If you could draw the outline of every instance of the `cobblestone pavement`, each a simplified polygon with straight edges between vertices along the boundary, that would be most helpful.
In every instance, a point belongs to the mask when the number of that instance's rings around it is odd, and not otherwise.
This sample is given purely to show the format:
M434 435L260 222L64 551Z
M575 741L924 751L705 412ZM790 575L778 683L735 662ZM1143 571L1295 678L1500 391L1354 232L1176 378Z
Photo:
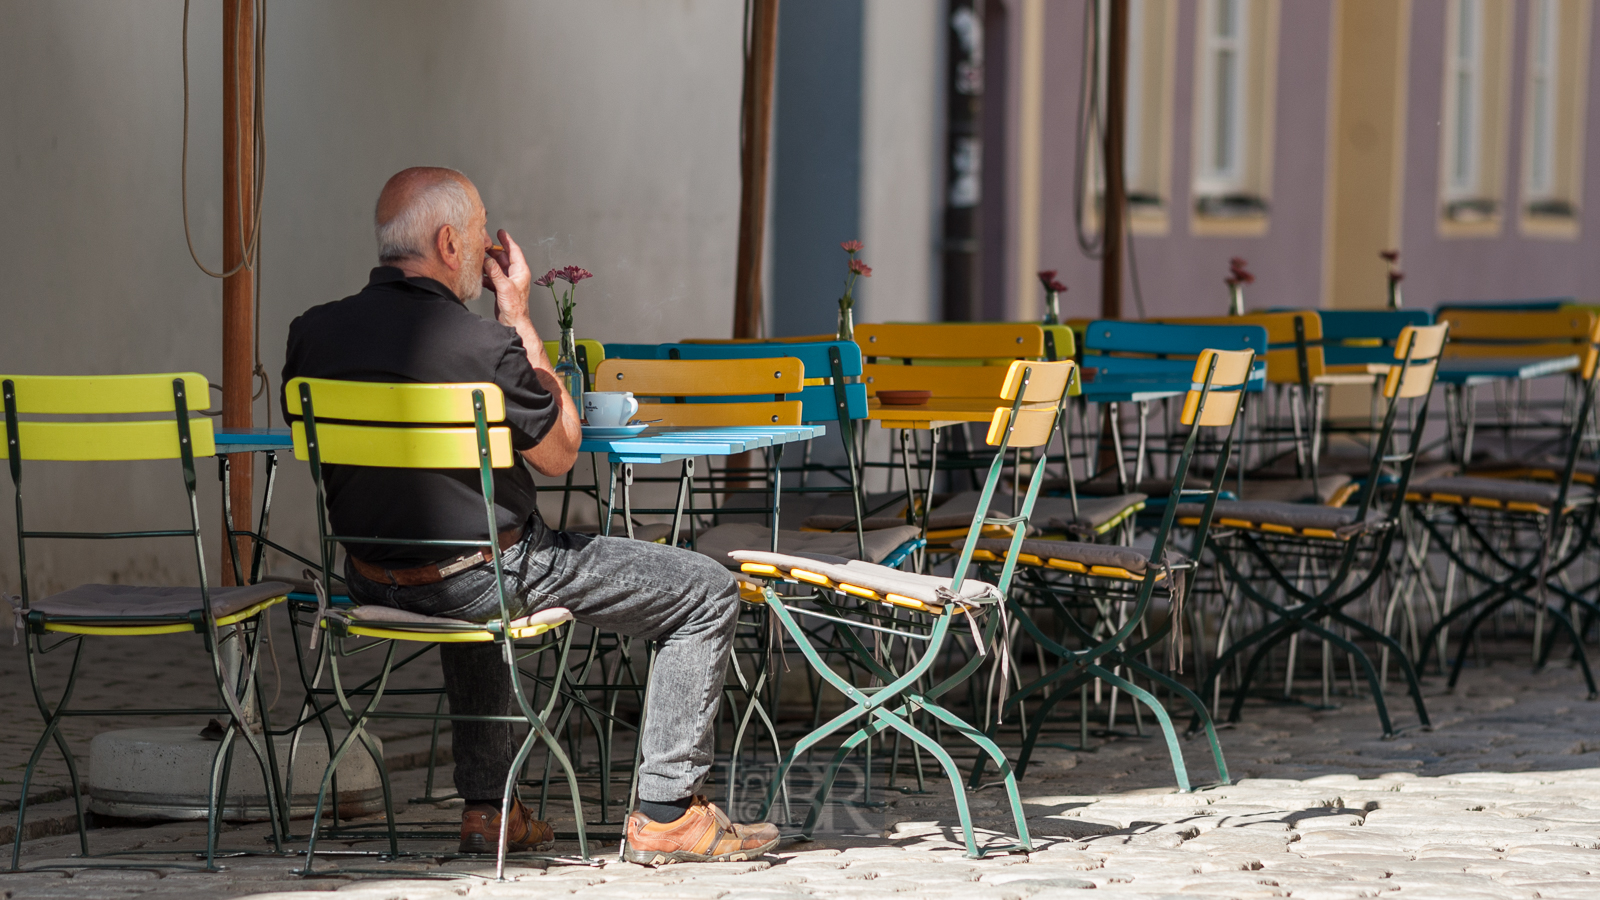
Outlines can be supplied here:
M292 874L303 858L252 856L228 858L225 872L56 868L78 850L76 836L44 836L24 844L24 873L0 876L0 890L6 898L238 897L252 894L276 899L335 889L362 900L422 900L575 894L585 898L849 898L900 894L909 898L1051 898L1093 889L1115 898L1229 897L1358 898L1600 898L1600 703L1586 702L1577 672L1564 668L1527 672L1525 646L1512 646L1490 667L1466 671L1459 691L1445 695L1434 678L1428 697L1435 728L1422 732L1396 702L1401 736L1381 741L1370 701L1340 696L1338 709L1252 702L1242 723L1222 732L1234 784L1177 794L1160 738L1127 733L1102 737L1091 752L1045 748L1022 783L1035 849L971 861L961 849L947 782L930 779L925 795L874 789L883 808L833 803L814 842L788 841L764 861L651 869L615 861L615 839L596 841L594 867L527 858L512 861L508 884L491 883L492 865L478 860L409 859L378 875L335 870L380 866L370 858L344 856L318 860L331 874L307 879ZM159 851L200 844L204 830L190 823L96 828L90 835L94 852L126 851L142 860L193 859ZM13 780L36 733L17 652L0 672L6 721L0 763ZM972 796L979 824L995 842L1010 828L1001 790L988 785ZM158 668L129 659L115 677L86 684L86 696L148 684ZM408 805L406 821L457 822L452 803ZM229 848L264 848L265 828L246 825L223 836ZM1210 764L1202 742L1184 743L1191 774L1206 779ZM422 772L413 768L396 774L397 797L420 795ZM373 849L371 843L329 842L329 850ZM62 802L41 805L40 816L61 815ZM110 726L73 723L84 734ZM416 851L450 846L409 842ZM576 854L571 842L556 852Z

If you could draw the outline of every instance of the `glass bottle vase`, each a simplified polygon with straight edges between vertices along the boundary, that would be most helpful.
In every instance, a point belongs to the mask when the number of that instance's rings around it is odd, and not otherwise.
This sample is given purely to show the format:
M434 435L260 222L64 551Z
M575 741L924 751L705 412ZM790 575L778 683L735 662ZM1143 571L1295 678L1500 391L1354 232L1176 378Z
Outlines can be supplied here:
M837 336L837 340L844 341L853 341L853 308L840 303Z
M1059 292L1055 291L1048 291L1046 301L1046 312L1043 320L1043 324L1048 325L1060 325L1059 300Z
M578 363L576 348L576 339L572 328L563 328L560 337L558 358L553 368L558 380L572 398L580 417L583 415L583 397L585 386L584 372Z

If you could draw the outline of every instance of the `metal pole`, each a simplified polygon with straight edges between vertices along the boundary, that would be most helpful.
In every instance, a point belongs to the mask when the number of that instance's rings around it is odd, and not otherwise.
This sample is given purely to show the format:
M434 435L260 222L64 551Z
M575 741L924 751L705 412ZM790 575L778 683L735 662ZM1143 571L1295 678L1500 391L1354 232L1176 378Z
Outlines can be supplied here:
M1106 103L1107 111L1104 153L1106 180L1103 208L1103 242L1101 316L1107 319L1120 319L1122 315L1122 277L1125 225L1124 137L1125 133L1127 44L1129 20L1127 0L1109 0Z
M752 0L753 5L749 39L750 49L745 61L743 99L742 182L733 338L756 338L760 335L762 318L762 265L775 65L777 48L778 0Z
M255 0L225 0L223 46L223 270L239 269L223 281L222 425L226 428L252 428L254 273L251 267L241 267L254 228L256 179L255 138ZM230 454L229 491L235 522L247 529L252 521L252 485L253 463L250 453ZM223 543L223 584L234 584L244 580L233 570L231 557ZM249 559L252 551L248 543L240 543L240 560Z
M978 220L982 181L983 17L983 0L949 0L947 43L947 100L945 196L942 254L942 318L947 321L965 321L978 318Z

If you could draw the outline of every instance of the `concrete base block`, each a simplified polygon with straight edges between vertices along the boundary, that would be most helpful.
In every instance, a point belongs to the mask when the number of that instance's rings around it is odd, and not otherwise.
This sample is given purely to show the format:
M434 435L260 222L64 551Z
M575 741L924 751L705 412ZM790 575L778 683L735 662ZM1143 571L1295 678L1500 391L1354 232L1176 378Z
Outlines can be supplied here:
M219 743L202 738L194 726L138 728L101 733L92 739L88 780L91 812L115 817L181 820L205 819L207 813L210 772ZM338 769L338 810L343 817L380 813L384 807L378 770L363 746L356 746L347 752ZM261 770L247 742L236 738L223 818L232 821L262 821L269 818ZM291 817L311 817L330 753L320 728L307 727L295 753L292 782L288 782ZM274 740L280 777L286 777L291 738L283 735ZM344 733L335 731L335 747Z

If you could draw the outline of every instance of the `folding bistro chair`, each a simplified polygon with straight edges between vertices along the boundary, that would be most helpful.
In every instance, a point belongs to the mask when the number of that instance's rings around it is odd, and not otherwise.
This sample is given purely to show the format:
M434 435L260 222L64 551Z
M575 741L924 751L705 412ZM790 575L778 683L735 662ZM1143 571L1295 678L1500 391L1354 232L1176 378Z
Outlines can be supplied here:
M235 587L209 587L196 498L195 457L215 455L211 420L189 417L190 401L208 402L208 380L195 373L112 376L2 376L6 424L6 454L16 494L20 598L14 605L15 624L24 641L30 684L45 727L32 752L22 778L11 870L18 870L31 782L43 751L52 741L63 755L71 782L82 855L89 855L81 785L74 757L60 729L65 718L87 716L217 716L229 719L212 760L208 800L205 869L215 870L219 825L226 813L227 783L237 739L243 738L261 769L275 849L282 852L280 789L272 746L251 730L246 707L255 691L255 713L266 725L266 710L255 679L259 630L265 610L284 601L289 586L274 582ZM189 514L189 527L138 531L30 531L23 520L22 461L100 461L179 460ZM222 704L209 708L86 709L69 706L89 637L130 638L192 632L200 637ZM86 584L42 598L32 596L27 549L29 541L129 539L134 538L183 538L193 542L197 578L195 587L151 587L122 584ZM65 686L52 705L39 681L39 657L64 648L72 650Z
M1530 398L1528 389L1532 379L1579 371L1594 352L1593 345L1600 318L1594 311L1576 306L1524 309L1443 307L1437 321L1451 325L1451 339L1439 378L1447 387L1448 432L1456 461L1473 464L1476 433L1483 430L1501 432L1504 457L1515 458L1529 451L1546 452L1549 446L1528 448L1529 432L1563 435L1580 383L1556 405L1557 416L1539 415L1542 404ZM1495 393L1496 420L1480 423L1476 391L1487 384Z
M1220 501L1215 504L1214 523L1219 530L1209 545L1218 570L1268 617L1260 627L1236 641L1219 655L1206 680L1205 695L1217 696L1216 687L1229 664L1246 650L1252 651L1239 676L1228 719L1237 722L1251 682L1266 654L1274 647L1306 631L1346 651L1360 665L1370 685L1384 737L1394 734L1376 668L1359 646L1330 626L1339 625L1384 646L1397 657L1423 727L1430 723L1414 670L1399 644L1381 630L1347 613L1346 607L1365 595L1387 571L1406 491L1424 431L1432 387L1447 336L1447 326L1407 327L1394 348L1396 363L1390 368L1382 388L1386 409L1359 503L1352 507L1331 507L1268 501ZM1419 401L1408 416L1409 440L1406 451L1392 452L1400 400ZM1201 524L1201 512L1192 508L1179 511L1179 524ZM1282 559L1301 566L1296 575L1285 574ZM1393 500L1385 504L1378 498L1383 491L1393 491ZM1281 603L1273 598L1277 591L1286 599Z
M1449 628L1466 619L1447 684L1454 689L1477 629L1499 610L1516 603L1535 612L1535 655L1538 665L1546 663L1558 629L1569 637L1593 700L1597 686L1581 638L1600 610L1593 598L1600 580L1571 588L1565 575L1586 558L1593 560L1597 548L1593 453L1585 460L1584 447L1596 439L1591 428L1600 358L1600 342L1585 353L1579 404L1568 425L1565 451L1557 458L1537 457L1507 463L1491 474L1440 477L1414 485L1405 495L1414 518L1423 528L1422 544L1439 547L1452 567L1483 588L1458 605L1451 606L1448 591L1438 617L1420 645L1419 669L1437 644L1442 658ZM1575 628L1568 613L1575 608L1584 610L1584 628ZM1544 616L1554 620L1548 641L1541 636Z
M1235 442L1243 392L1251 370L1253 351L1204 351L1198 357L1179 420L1190 429L1174 471L1173 485L1149 551L1064 540L977 540L973 558L986 565L1022 566L1023 577L1005 601L1030 639L1059 663L1006 698L1001 715L1024 709L1029 697L1043 695L1025 728L1016 767L1019 777L1024 773L1043 728L1056 704L1096 678L1130 695L1153 712L1164 734L1179 789L1189 792L1191 784L1175 730L1163 704L1151 692L1132 682L1135 673L1183 698L1206 731L1220 784L1230 779L1212 721L1201 700L1183 684L1143 661L1147 651L1171 634L1171 657L1180 659L1181 626L1186 575L1204 550L1213 508L1220 493ZM1227 431L1207 488L1184 488L1202 428L1219 428ZM1132 610L1104 637L1077 621L1062 599L1091 599L1102 611L1117 603L1132 603ZM1169 551L1169 543L1179 507L1198 501L1203 505L1187 559ZM1170 614L1158 627L1148 629L1147 614L1157 585L1163 585L1171 601ZM1029 609L1055 613L1066 633L1059 636L1046 633ZM986 760L979 756L969 783L978 785ZM1147 629L1133 644L1128 643L1140 627ZM1079 650L1066 647L1069 638L1080 644Z
M982 497L971 519L968 543L956 563L953 577L919 575L844 557L740 550L732 553L746 579L760 579L763 600L821 678L844 695L853 705L799 740L781 760L760 815L766 816L795 759L847 725L866 718L835 752L801 833L810 837L841 764L854 749L886 729L898 732L938 759L950 779L969 857L977 858L996 848L978 848L960 772L948 751L911 720L918 711L932 716L952 733L964 736L995 761L1003 776L1020 841L1008 849L1032 848L1015 780L1002 752L985 734L935 701L968 678L984 661L998 634L1003 644L1001 603L1016 567L1008 561L997 586L967 578L977 538L986 524L1004 524L1013 529L1012 552L1021 544L1030 512L1043 480L1043 466L1036 467L1016 516L997 518L986 516L987 502L1002 481L1007 449L1047 447L1057 428L1075 363L1016 362L997 394L1007 404L996 407L984 442L995 450ZM831 622L855 650L859 662L881 686L858 686L834 669L812 644L812 635L798 623L797 616ZM922 682L940 656L952 625L964 618L971 629L976 651L953 674L927 687ZM922 652L903 672L881 663L857 629L923 642ZM783 595L774 586L787 583L811 593Z
M512 722L530 728L512 763L503 796L495 878L503 879L509 814L519 772L538 738L563 770L570 789L581 856L588 858L582 803L576 778L567 757L545 723L560 693L569 642L545 643L531 653L557 646L559 659L547 704L536 712L519 680L519 642L542 635L571 620L568 610L557 607L512 619L507 603L494 507L493 469L518 465L509 427L503 425L506 404L499 388L492 384L393 384L298 378L286 385L296 456L308 460L315 487L321 568L318 615L312 641L327 632L325 656L339 708L350 730L331 755L320 788L302 874L313 874L322 816L339 762L359 742L373 759L382 781L390 857L400 856L390 784L382 753L366 729L371 718ZM500 617L485 624L425 616L388 607L358 605L346 611L329 608L327 600L336 543L377 544L475 550L489 559L496 577ZM486 517L488 539L401 539L329 533L323 464L398 468L478 470ZM511 678L518 715L472 717L450 713L381 712L379 708L400 645L491 641L500 645ZM339 660L378 645L361 643L365 638L384 642L383 668L370 689L347 690ZM414 836L454 840L457 833ZM365 696L366 702L357 710L351 698Z
M1355 489L1349 473L1320 473L1326 390L1335 385L1371 386L1377 376L1371 373L1331 373L1326 366L1323 325L1320 312L1309 310L1279 310L1226 317L1171 318L1157 321L1175 324L1259 325L1266 330L1268 343L1264 356L1270 403L1256 406L1257 419L1250 442L1255 452L1250 454L1238 499L1253 500L1283 500L1341 505ZM1282 450L1286 437L1290 448Z

